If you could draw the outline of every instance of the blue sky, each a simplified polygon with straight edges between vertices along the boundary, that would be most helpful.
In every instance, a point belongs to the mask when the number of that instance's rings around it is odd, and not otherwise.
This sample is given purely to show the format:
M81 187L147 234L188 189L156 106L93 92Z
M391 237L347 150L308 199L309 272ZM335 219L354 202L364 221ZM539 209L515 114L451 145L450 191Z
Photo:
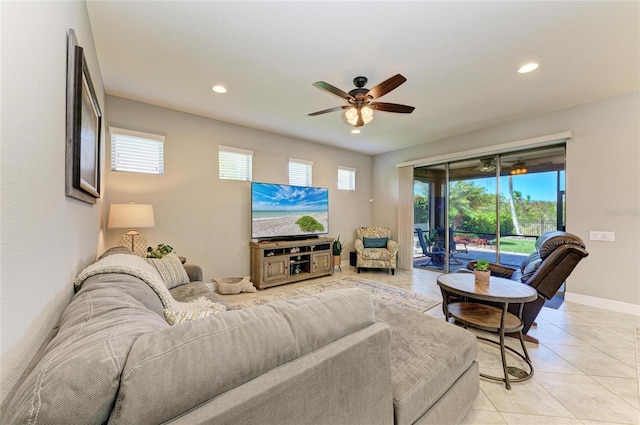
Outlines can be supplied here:
M557 195L556 189L557 183L557 172L546 172L542 173L526 174L517 176L513 176L513 190L521 192L524 198L528 196L534 201L556 201ZM476 185L483 187L490 193L496 191L495 178L488 178L486 179L476 179ZM503 196L508 197L508 177L504 175L501 179L501 192ZM561 189L564 189L564 179L561 179ZM564 178L564 172L560 175Z
M557 195L556 189L557 183L557 174L554 170L553 172L547 172L526 174L517 176L513 176L513 181L514 191L520 191L525 199L529 195L532 201L556 201ZM495 193L496 187L496 181L495 177L488 177L469 180L474 182L478 186L482 187L489 193ZM501 177L501 192L503 196L508 197L508 175ZM564 191L564 170L561 174L561 184L560 188Z

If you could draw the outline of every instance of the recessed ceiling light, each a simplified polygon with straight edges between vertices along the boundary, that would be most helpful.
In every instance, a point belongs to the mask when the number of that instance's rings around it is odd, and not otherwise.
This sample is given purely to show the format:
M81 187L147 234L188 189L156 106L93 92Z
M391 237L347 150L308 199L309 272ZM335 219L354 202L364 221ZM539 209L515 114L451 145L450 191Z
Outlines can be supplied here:
M537 63L528 63L519 68L517 72L520 73L527 73L536 70L539 66L539 64Z
M356 128L352 130L351 133L354 134L359 134L361 133L360 129Z
M213 91L220 94L223 94L227 92L227 90L224 86L220 85L214 85L212 88Z

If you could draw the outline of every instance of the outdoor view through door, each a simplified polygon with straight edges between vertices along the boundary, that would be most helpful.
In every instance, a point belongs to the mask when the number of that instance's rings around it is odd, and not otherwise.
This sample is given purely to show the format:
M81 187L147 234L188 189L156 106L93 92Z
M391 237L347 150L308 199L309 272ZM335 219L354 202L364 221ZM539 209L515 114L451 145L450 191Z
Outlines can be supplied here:
M511 267L518 267L527 256L533 252L536 238L545 232L564 229L565 205L565 144L559 146L484 157L414 168L414 267L428 268L443 271L454 271L467 265L470 261L484 259Z

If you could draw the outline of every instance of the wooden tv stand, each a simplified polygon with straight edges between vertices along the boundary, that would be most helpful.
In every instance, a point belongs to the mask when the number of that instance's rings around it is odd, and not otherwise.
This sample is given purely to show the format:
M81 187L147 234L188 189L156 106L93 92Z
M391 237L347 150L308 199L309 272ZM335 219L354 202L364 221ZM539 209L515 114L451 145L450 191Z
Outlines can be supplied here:
M273 286L291 283L321 276L333 275L332 246L333 238L320 237L311 239L292 241L264 242L251 242L251 281L257 289L263 289Z

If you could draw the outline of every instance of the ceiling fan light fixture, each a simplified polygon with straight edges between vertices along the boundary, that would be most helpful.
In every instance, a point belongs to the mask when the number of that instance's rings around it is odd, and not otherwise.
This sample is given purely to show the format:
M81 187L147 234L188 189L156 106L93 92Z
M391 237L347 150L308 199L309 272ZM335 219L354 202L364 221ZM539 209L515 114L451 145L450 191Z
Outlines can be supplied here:
M529 171L528 170L525 163L521 161L519 161L513 165L511 170L510 173L512 175L520 175L525 174Z
M355 126L357 122L357 109L354 107L350 107L352 108L347 109L344 114L346 119L348 123Z
M366 106L365 106L361 108L361 112L364 123L366 124L373 120L373 111L370 107Z
M345 117L347 121L350 125L356 126L358 122L358 107L351 107L345 111ZM360 108L360 110L364 124L367 124L372 121L373 117L373 110L366 106Z

